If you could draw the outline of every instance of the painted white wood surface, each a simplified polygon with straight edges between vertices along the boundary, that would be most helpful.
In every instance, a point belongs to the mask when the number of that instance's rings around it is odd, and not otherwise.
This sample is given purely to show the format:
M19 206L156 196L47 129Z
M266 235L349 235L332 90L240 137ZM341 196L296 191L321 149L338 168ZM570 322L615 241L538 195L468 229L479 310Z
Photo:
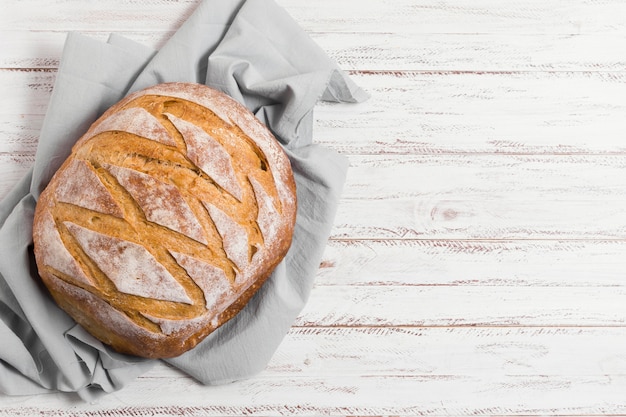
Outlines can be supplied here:
M83 404L70 395L54 394L31 397L0 397L0 415L100 416L309 415L626 415L626 2L619 0L392 0L278 0L306 31L373 97L359 106L320 104L316 110L315 140L349 156L351 168L337 217L311 298L265 371L248 381L217 387L204 387L164 364L95 404ZM100 2L77 0L3 0L0 25L0 198L31 166L66 33L77 30L103 40L111 30L158 49L194 9L199 0L110 0Z

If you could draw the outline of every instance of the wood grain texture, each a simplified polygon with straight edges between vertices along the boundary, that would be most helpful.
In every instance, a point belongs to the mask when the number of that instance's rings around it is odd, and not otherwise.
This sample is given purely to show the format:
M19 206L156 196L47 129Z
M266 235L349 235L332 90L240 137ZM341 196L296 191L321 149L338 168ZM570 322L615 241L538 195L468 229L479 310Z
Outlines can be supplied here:
M623 288L626 284L622 271L626 271L626 241L622 239L609 240L587 239L568 240L540 239L495 240L411 239L369 239L365 240L345 239L333 239L328 243L316 282L318 286L449 286L548 287L566 287Z
M485 33L544 34L626 33L626 24L621 17L626 11L626 5L619 0L585 1L554 0L549 3L539 0L522 0L507 2L495 0L480 0L469 3L457 0L421 0L367 1L356 3L352 0L319 0L315 3L298 0L278 0L277 3L284 7L305 30L313 32L408 33L460 33L464 34ZM108 31L128 30L161 32L176 29L191 13L199 0L170 1L166 0L111 0L105 3L95 3L72 0L59 1L29 0L27 8L21 0L7 0L4 5L3 29L33 31L33 22L37 23L36 30L83 30L90 29Z
M560 409L559 404L568 403L566 410L574 409L588 415L606 414L609 410L622 410L621 406L607 407L607 403L620 403L620 393L624 388L624 378L588 375L542 375L518 373L524 362L516 364L515 357L507 356L513 348L509 347L502 358L499 346L487 345L482 346L484 356L496 358L495 363L476 362L477 367L503 364L505 369L514 369L510 374L506 372L484 375L474 373L460 374L455 366L463 363L462 356L447 348L431 358L436 363L447 363L456 370L453 375L437 374L416 370L404 376L393 370L391 375L373 374L358 376L350 374L296 377L263 375L232 386L212 387L200 387L192 381L177 374L146 376L138 380L136 394L131 397L129 389L113 395L97 404L68 404L62 410L49 407L42 397L35 398L27 404L13 403L4 408L4 415L29 415L40 413L65 417L98 413L98 409L107 411L105 415L121 416L186 415L381 415L392 412L407 415L523 415L531 401L535 414L553 414ZM517 347L521 360L542 356L542 350L551 347L522 345ZM163 386L168 386L169 396L160 395ZM614 367L615 363L606 362L605 366ZM423 355L421 365L428 361ZM481 356L474 351L470 356Z
M332 378L258 378L241 382L234 386L199 387L193 381L181 379L143 378L132 394L129 389L112 395L102 403L89 405L81 404L65 404L62 408L49 406L60 398L57 394L44 400L40 397L23 404L4 407L0 415L7 417L41 415L60 417L72 417L92 415L147 417L151 416L296 415L300 416L323 415L479 415L483 416L496 415L518 416L523 415L611 415L625 412L621 402L626 384L624 376L500 376L478 377L457 375L451 376L413 376L339 376ZM167 395L163 395L163 386L167 386Z
M204 388L170 367L160 366L137 380L133 387L107 397L95 404L65 403L65 409L54 409L47 404L60 401L57 395L28 398L10 397L0 415L26 415L39 412L64 417L92 414L120 416L179 415L312 415L341 414L380 415L386 413L440 415L450 413L456 415L521 415L531 403L536 414L553 414L563 404L588 414L600 414L609 410L605 402L618 404L625 383L623 375L615 375L616 370L624 369L624 328L515 328L489 329L452 328L339 328L333 329L293 328L265 371L256 377L231 385ZM168 395L163 395L163 387L167 387ZM610 410L622 410L620 405Z
M368 43L363 45L363 33L327 32L313 32L311 36L344 70L357 71L366 67L369 71L543 71L624 71L626 64L621 52L626 44L626 36L597 34L577 35L564 34L560 35L532 34L525 35L480 33L470 34L445 33L441 34L417 33L404 34L392 33L368 33ZM25 33L18 30L8 31L3 32L7 40L0 52L0 68L57 68L66 32L47 30ZM155 49L163 45L173 32L120 32L116 33ZM80 30L86 35L95 39L105 41L110 35L94 26Z
M626 80L624 72L567 71L478 72L450 71L399 71L395 72L363 72L353 74L354 79L371 94L373 99L357 106L322 104L317 112L318 127L316 131L318 140L348 154L477 153L536 153L556 154L624 152L624 136L626 127L621 117L626 103L624 99Z
M279 0L281 4L308 30L323 31L363 32L436 33L455 33L472 34L476 33L549 34L621 33L626 29L623 20L619 17L624 11L626 5L618 0L598 1L578 1L558 0L547 3L541 0L530 0L503 2L496 0L481 0L469 2L454 0L422 0L376 1L361 3L356 7L349 1L321 0L315 3L302 3L297 0Z
M622 326L626 324L623 312L623 301L626 296L626 290L621 288L555 287L457 286L440 287L398 286L333 286L315 288L309 302L297 320L295 325L308 326L345 326L368 327L393 326L478 326L482 327L501 326L520 326L529 327L552 326Z
M626 415L626 279L626 210L626 57L626 3L620 0L478 0L469 2L461 0L277 0L330 56L372 95L370 101L356 105L320 104L315 111L314 140L347 156L351 165L334 226L309 301L265 370L255 377L229 385L206 387L162 363L121 391L87 405L66 394L20 397L0 396L0 416L59 416L352 415L493 415L524 416L555 415ZM111 0L103 3L77 0L7 0L0 16L0 82L5 100L0 101L0 197L31 167L67 31L79 31L102 41L113 31L158 49L194 10L199 0Z
M624 153L626 146L623 140L626 130L622 115L626 113L626 72L575 71L494 73L490 72L377 72L358 71L352 74L353 78L371 94L371 100L357 105L320 104L316 110L315 140L346 154L382 154L501 153L529 154ZM56 69L20 70L0 70L0 82L13 100L0 102L0 111L8 128L18 131L21 118L45 115L56 74Z

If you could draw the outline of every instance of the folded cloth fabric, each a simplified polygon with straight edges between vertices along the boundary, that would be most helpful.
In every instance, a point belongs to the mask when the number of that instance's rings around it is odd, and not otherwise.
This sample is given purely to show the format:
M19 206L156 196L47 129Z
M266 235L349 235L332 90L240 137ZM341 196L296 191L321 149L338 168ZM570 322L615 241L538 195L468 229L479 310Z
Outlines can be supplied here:
M0 203L0 392L7 394L29 394L59 391L77 392L82 399L91 400L120 389L152 366L156 361L118 354L94 338L56 306L39 280L32 254L32 217L38 196L69 153L73 144L102 112L130 92L158 83L176 81L204 83L227 93L247 106L274 132L290 157L296 180L299 205L293 243L287 256L243 311L189 352L167 361L205 384L218 384L249 377L264 368L306 302L330 231L346 175L347 163L345 158L312 142L313 108L318 101L359 102L368 98L308 36L285 11L271 0L205 0L162 48L156 51L117 35L111 35L106 43L75 33L68 35L48 109L41 132L34 166Z

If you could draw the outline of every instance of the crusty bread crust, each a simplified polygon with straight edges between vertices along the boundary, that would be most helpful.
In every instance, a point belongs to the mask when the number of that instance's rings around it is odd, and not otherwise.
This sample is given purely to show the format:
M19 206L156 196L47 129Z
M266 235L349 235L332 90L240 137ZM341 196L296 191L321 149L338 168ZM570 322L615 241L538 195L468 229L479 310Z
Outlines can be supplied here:
M210 333L236 315L256 292L287 253L291 243L296 215L296 190L289 159L269 130L244 107L226 95L203 85L188 83L168 83L154 86L129 95L106 111L75 144L70 155L53 177L39 199L34 218L34 251L40 276L59 306L96 337L119 352L152 358L175 357L194 347Z

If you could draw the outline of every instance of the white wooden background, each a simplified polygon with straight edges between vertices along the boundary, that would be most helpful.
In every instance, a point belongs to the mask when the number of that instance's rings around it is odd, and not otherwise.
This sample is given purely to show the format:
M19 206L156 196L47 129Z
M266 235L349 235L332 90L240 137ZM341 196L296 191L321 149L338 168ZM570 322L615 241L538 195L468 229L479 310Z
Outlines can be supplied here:
M55 394L33 397L0 397L0 415L102 416L307 415L591 415L626 414L626 4L617 0L278 0L314 39L373 96L361 105L320 105L316 114L315 140L348 155L352 165L338 215L310 301L265 371L248 381L208 389L167 366L159 366L120 392L86 405L70 395ZM104 40L111 30L158 48L194 9L199 0L2 0L0 23L0 196L4 195L33 162L39 131L52 88L66 32L74 29Z

